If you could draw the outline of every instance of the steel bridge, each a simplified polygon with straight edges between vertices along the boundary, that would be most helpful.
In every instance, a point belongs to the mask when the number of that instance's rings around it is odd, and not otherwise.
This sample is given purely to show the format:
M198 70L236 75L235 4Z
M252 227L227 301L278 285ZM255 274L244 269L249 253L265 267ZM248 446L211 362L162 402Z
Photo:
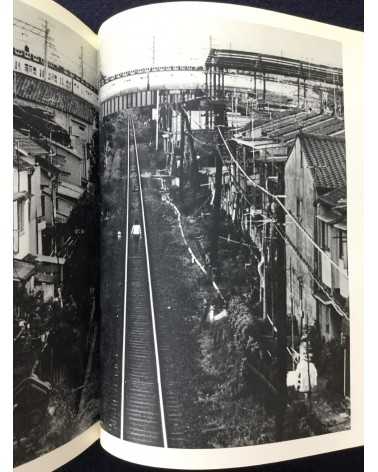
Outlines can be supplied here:
M256 85L257 79L261 79L263 83L263 101L265 101L266 89L266 82L272 80L272 76L280 76L293 79L292 84L296 82L298 91L298 101L299 103L300 90L302 85L304 99L306 96L306 91L310 86L308 82L325 84L331 87L343 87L343 73L341 68L333 67L284 57L252 52L240 51L221 49L211 49L205 64L205 74L206 90L210 99L223 99L225 90L224 81L225 75L247 75L254 78L254 91L256 95Z
M292 85L297 87L297 98L298 106L302 95L305 101L308 90L316 88L321 95L326 90L337 90L342 93L343 81L343 72L341 68L328 66L305 61L266 54L251 52L220 49L211 49L204 66L175 65L146 67L126 71L104 78L100 82L100 86L104 85L116 80L137 75L161 72L186 72L195 71L204 73L204 92L210 100L223 100L229 87L225 86L225 75L251 76L254 80L251 92L257 93L257 81L262 82L262 101L266 102L266 82L279 82ZM149 106L155 107L163 103L178 103L196 98L199 90L185 88L172 90L151 88L147 85L146 89L121 92L103 101L101 105L102 117L130 108Z

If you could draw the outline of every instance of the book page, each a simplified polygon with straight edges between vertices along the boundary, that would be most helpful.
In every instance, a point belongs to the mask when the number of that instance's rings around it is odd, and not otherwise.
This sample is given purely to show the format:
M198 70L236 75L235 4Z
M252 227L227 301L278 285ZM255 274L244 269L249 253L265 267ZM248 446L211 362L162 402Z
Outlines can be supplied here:
M150 466L191 469L239 467L295 458L362 445L362 348L361 99L361 34L285 15L228 4L178 2L137 8L112 17L100 28L100 122L101 254L102 366L103 398L101 443L107 451L126 460Z
M53 470L79 454L98 438L99 398L99 343L98 310L96 306L97 266L95 175L98 133L97 128L98 97L97 90L97 37L76 18L58 5L47 0L17 0L14 5L13 90L14 123L13 144L13 270L14 304L14 464L18 470Z

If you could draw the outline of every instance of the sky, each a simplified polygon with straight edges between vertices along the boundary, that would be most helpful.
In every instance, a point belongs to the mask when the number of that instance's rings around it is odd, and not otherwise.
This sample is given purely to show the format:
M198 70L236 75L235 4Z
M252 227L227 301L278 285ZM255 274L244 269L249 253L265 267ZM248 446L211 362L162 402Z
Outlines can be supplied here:
M81 50L81 46L83 47L84 69L84 79L94 85L97 78L97 52L95 48L87 42L78 34L73 30L40 10L21 2L17 0L14 4L14 47L21 49L28 45L31 53L44 57L44 42L43 35L44 21L47 20L50 31L51 44L48 49L48 59L52 62L59 64L80 76L81 70L81 64L80 60Z
M217 8L203 11L196 7L186 8L184 3L178 15L177 4L174 11L171 6L176 4L160 4L157 9L154 5L143 12L143 7L117 15L104 24L100 30L100 53L101 71L107 76L130 69L153 65L203 65L208 54L211 43L212 47L258 52L299 59L326 65L342 67L341 45L336 42L317 37L288 31L284 29L274 28L248 21L227 18L224 14L217 14ZM153 61L153 42L155 42L155 61Z

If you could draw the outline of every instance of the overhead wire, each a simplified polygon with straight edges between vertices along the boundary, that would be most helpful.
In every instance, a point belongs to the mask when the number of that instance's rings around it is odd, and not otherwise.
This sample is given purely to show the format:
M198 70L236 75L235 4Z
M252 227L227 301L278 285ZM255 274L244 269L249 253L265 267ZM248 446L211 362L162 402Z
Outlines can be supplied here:
M339 273L348 280L347 274L343 271L340 268L332 259L314 240L311 236L281 201L280 198L273 194L263 187L258 184L252 179L248 175L237 160L233 155L221 131L219 126L217 126L218 131L221 138L231 158L240 171L251 184L277 203L281 207L285 213L294 223L297 227L305 236L310 242L315 249L322 254Z
M337 313L348 321L349 321L349 317L345 311L341 308L337 302L328 292L321 281L317 278L313 271L309 262L304 258L295 245L286 234L286 232L284 236L273 220L271 221L277 232L280 237L291 246L294 251L294 253L307 268L310 276L314 281L323 294L332 305ZM233 181L233 183L243 195L243 197L247 203L251 206L253 206L252 202L249 199L244 190L240 185L235 179L231 172L229 174ZM225 163L220 154L219 148L217 148L218 152L223 164Z

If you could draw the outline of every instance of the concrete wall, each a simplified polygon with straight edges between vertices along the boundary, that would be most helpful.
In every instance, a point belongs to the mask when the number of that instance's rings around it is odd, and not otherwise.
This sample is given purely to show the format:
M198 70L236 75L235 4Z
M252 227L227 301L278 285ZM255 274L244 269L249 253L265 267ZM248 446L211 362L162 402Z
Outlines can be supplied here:
M63 182L68 182L76 185L81 187L82 169L82 160L79 155L76 155L76 153L62 146L55 145L52 147L56 148L57 154L64 157L65 161L63 164L63 170L69 173L69 175L62 174L60 178Z
M41 174L39 166L35 166L34 171L31 175L31 189L28 188L28 170L20 171L18 179L18 172L16 168L13 169L13 174L14 192L27 192L30 190L31 195L25 198L13 203L14 233L14 257L21 259L28 254L35 255L41 253L42 249L41 244L41 233L43 225L38 221L42 214L41 209ZM23 230L18 229L18 212L23 206Z

